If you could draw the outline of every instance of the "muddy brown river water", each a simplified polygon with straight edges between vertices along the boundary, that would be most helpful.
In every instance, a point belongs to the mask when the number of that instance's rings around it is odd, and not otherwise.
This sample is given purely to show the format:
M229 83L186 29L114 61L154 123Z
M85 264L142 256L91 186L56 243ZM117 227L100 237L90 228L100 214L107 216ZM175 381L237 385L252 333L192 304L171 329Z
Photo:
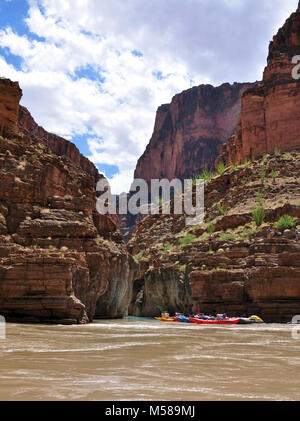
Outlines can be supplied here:
M55 326L8 324L6 340L0 340L0 400L162 400L171 401L236 400L300 400L300 334L298 339L291 325L270 324L246 326L201 326L185 324L167 324L148 319L129 318L121 320L97 321L91 325L73 326Z

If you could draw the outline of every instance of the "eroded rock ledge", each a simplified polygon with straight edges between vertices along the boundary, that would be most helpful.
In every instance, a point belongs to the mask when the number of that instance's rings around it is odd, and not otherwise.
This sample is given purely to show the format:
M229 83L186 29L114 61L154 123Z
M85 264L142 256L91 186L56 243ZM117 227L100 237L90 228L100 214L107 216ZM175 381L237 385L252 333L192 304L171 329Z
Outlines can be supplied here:
M67 150L67 158L61 149L60 157L37 132L32 136L19 133L18 124L18 99L22 96L18 84L1 78L0 85L1 104L0 113L2 133L0 140L0 313L10 320L17 321L63 323L86 323L96 317L122 317L127 315L132 288L132 283L137 265L127 251L115 222L109 217L99 215L95 210L95 178L99 177L93 169L93 164L89 164L75 151L73 157L71 145ZM1 113L2 108L10 113Z
M159 215L146 217L140 223L136 233L129 244L130 249L140 262L141 272L135 284L131 310L133 314L151 315L153 307L158 311L197 311L198 304L204 312L226 312L232 315L258 313L267 321L290 321L294 315L300 314L300 272L299 268L300 244L296 239L294 230L288 230L275 237L271 234L273 225L281 216L289 215L300 228L300 152L300 81L292 78L293 57L300 54L300 1L297 9L278 32L270 44L268 62L262 82L258 83L246 90L242 97L242 107L236 132L229 141L222 146L215 166L220 174L206 180L205 193L206 218L203 224L194 228L185 227L185 216L169 216ZM157 118L156 129L152 142L158 145L154 149L153 156L162 150L162 140L176 132L173 115L167 106L162 108ZM262 225L255 226L253 215L253 209L263 210L265 215ZM147 156L152 156L150 145L138 165L138 174ZM164 158L172 173L174 169L171 152ZM175 100L170 108L179 109ZM191 109L195 109L196 100L191 102Z
M296 241L294 230L287 230L272 237L273 224L283 215L290 215L300 227L300 152L296 152L267 156L260 160L243 165L230 167L221 175L217 175L211 180L206 182L205 191L206 218L204 224L194 227L185 227L185 216L154 215L143 218L135 235L129 243L129 248L140 263L140 274L134 283L133 297L130 310L133 315L152 316L166 310L173 312L179 311L196 312L199 304L202 311L207 313L224 312L235 315L259 313L266 321L273 322L290 321L295 314L300 314L300 241ZM262 225L257 228L252 214L254 207L263 206L265 217Z

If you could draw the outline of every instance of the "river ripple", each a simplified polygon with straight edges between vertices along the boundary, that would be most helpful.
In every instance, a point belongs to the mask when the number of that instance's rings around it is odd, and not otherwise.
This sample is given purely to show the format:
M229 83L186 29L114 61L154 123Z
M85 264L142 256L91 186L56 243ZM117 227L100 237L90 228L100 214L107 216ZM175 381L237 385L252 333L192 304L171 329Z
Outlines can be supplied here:
M8 324L6 341L0 340L0 400L171 400L175 401L232 400L299 400L300 378L300 340L293 339L291 325L213 326L201 326L185 324L165 324L149 319L128 318L123 320L99 321L89 325L75 326L55 326Z

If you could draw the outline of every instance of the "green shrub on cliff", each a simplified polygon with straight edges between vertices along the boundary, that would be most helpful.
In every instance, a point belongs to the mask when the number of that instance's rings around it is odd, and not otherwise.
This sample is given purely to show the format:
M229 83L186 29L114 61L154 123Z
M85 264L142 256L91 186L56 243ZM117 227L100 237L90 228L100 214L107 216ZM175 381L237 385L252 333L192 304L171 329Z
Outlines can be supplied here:
M133 257L137 260L140 260L141 259L143 255L143 251L140 252L136 255Z
M167 244L164 244L163 251L165 253L167 253L173 249L173 245L169 243L165 243Z
M204 181L208 181L208 182L212 180L214 177L215 176L214 172L210 171L204 171L203 175Z
M192 234L187 234L186 236L179 239L179 243L183 245L187 245L193 242L196 238L196 236Z
M260 227L262 224L264 220L265 216L264 208L262 206L258 206L258 207L254 209L252 213L253 217L254 220L257 227Z
M292 217L288 215L285 215L281 217L278 222L274 224L274 227L279 230L282 231L286 230L287 229L292 229L296 227L296 223L293 217Z
M277 175L278 175L276 170L274 168L271 173L271 177L272 177L274 184L275 182L275 181L277 177Z
M229 208L225 206L223 208L221 205L217 205L219 211L221 215L226 216L228 214Z
M267 168L267 165L265 163L265 161L261 169L260 177L262 184L263 186L267 175L268 166Z
M225 173L226 169L225 164L222 162L221 161L218 165L218 173L219 175L223 175Z
M202 174L194 176L193 181L193 185L195 185L198 179L203 180L208 182L211 181L214 176L214 174L213 172L208 170L204 170Z
M209 224L207 228L207 230L208 234L212 235L215 231L215 225L213 224Z
M250 235L254 233L256 230L254 229L246 228L245 227L239 237L243 240L248 240Z
M196 175L193 177L192 184L195 185L196 185L196 181L203 178L202 177L201 175Z
M228 271L224 268L222 268L218 266L218 267L213 268L210 270L219 272L222 271L223 272Z
M225 233L223 234L219 237L220 241L224 241L233 240L235 239L235 235L233 234Z
M213 179L215 175L212 171L206 170L204 170L202 174L195 175L193 179L193 186L195 186L198 179L199 180L203 180L208 182L212 180Z

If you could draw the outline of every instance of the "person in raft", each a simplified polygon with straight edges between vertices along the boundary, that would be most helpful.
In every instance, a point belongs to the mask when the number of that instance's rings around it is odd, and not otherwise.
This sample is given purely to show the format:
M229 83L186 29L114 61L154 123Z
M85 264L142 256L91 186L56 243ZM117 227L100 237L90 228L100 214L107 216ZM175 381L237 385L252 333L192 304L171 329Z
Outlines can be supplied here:
M296 241L299 241L300 240L300 236L299 231L296 227L295 233Z
M218 314L217 316L217 320L223 320L227 318L227 317L226 313L222 314Z

